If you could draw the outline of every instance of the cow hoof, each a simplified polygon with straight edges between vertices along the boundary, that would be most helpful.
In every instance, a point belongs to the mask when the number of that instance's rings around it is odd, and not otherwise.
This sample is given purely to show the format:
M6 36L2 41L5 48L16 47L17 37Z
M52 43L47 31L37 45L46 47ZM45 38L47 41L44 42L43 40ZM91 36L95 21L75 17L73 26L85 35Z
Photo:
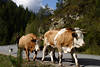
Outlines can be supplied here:
M55 61L50 61L53 63L55 63Z
M79 63L77 66L76 64L76 67L80 67Z
M42 62L44 61L43 59Z
M35 61L35 59L32 60Z
M41 58L42 62L44 61L43 57L42 60Z
M59 66L62 66L62 63L59 63Z
M30 60L26 60L29 62L30 62Z
M53 63L56 63L56 61L53 61Z

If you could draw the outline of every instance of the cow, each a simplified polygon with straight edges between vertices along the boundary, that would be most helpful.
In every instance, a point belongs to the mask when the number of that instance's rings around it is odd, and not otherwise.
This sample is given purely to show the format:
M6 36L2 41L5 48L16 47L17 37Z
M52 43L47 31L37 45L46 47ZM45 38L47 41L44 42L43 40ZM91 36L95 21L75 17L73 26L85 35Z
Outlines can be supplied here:
M26 54L26 58L29 62L30 61L29 56L29 51L32 53L34 50L35 54L33 57L33 60L35 60L37 56L37 52L39 49L39 42L38 44L39 39L37 38L35 34L31 33L30 34L24 35L19 39L19 41L18 48L21 49L25 50Z
M42 61L44 61L44 59L46 52L47 46L49 46L53 48L57 48L58 52L59 57L58 55L59 61L59 65L62 65L62 51L65 53L71 53L72 57L73 58L74 58L76 66L77 67L79 67L79 65L75 51L75 48L79 48L85 45L85 43L83 39L84 38L83 33L80 28L62 28L64 29L56 30L51 30L47 31L44 35L44 45L43 52ZM53 58L54 54L53 55L54 51L52 48L50 53L51 61L54 62Z

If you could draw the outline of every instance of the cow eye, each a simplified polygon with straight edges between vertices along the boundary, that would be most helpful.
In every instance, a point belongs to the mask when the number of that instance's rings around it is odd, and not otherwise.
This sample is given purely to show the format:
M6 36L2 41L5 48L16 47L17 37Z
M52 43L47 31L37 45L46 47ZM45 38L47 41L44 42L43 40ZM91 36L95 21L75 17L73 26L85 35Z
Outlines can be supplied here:
M35 42L36 42L36 39L33 39L30 41Z
M76 33L72 33L73 38L74 37L77 37L77 34Z

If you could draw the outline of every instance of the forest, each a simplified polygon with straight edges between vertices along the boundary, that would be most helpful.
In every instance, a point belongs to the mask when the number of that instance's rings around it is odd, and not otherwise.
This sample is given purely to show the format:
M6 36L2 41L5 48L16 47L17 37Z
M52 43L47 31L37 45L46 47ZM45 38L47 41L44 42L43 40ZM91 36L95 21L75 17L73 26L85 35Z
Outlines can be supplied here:
M19 35L21 36L29 33L33 33L37 35L38 37L42 35L47 31L50 29L60 28L64 28L64 27L68 28L69 27L73 28L75 27L79 27L83 29L85 29L86 34L84 34L86 45L87 46L80 48L82 49L77 49L79 53L80 52L84 53L95 54L100 55L100 22L100 0L58 0L56 4L56 8L55 10L51 10L48 6L48 4L44 6L46 7L44 8L41 7L39 11L36 13L28 10L28 8L24 9L23 6L19 6L19 7L13 2L10 0L0 0L0 45L7 45L16 43L16 36Z

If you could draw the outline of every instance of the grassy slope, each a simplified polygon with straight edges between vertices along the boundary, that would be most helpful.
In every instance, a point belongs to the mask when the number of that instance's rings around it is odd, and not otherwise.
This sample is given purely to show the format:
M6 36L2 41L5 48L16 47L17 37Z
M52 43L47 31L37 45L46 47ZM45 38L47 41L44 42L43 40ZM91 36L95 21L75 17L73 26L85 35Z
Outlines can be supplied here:
M13 65L10 61L9 56L3 55L0 54L0 67L11 67ZM14 57L13 58L14 60Z
M17 62L17 59L11 56L4 55L0 54L0 67L16 67L17 65L16 66ZM32 62L34 61L27 62L25 59L22 64L22 67L55 67L49 64L43 64L39 62L36 61Z

